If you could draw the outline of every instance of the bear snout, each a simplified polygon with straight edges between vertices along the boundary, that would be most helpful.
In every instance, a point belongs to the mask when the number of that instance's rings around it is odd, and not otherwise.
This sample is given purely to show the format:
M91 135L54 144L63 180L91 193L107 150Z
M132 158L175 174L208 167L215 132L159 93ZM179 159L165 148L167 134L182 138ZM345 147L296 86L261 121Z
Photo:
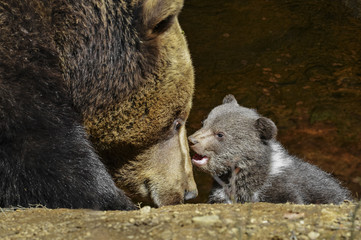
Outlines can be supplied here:
M193 145L190 146L197 144L198 142L198 140L197 139L192 136L194 135L188 137L189 142Z
M198 152L202 151L202 149L201 145L198 140L194 137L194 135L193 135L189 137L188 136L189 143L189 147L194 151L198 153Z
M198 195L198 191L196 190L192 191L185 191L184 199L185 201L193 199L197 197Z

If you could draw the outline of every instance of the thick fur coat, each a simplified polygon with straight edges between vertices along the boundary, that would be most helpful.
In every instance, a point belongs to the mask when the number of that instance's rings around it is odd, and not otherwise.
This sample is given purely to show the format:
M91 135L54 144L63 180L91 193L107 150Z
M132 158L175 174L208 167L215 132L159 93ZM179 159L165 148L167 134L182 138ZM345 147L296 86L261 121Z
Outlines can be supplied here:
M119 186L128 188L129 193L152 199L158 205L174 204L195 196L197 192L193 177L186 139L184 124L190 110L193 91L193 70L187 46L177 20L184 1L130 0L75 1L71 0L49 1L36 0L30 1L0 0L0 207L39 204L52 208L133 209L134 205L115 185L106 167L111 171ZM165 161L166 153L173 158L166 167L158 162ZM160 179L170 167L174 175Z
M197 154L193 159L193 163L201 169L213 175L216 180L209 199L210 203L253 202L265 202L280 203L291 202L299 204L324 203L333 203L338 204L351 199L350 192L341 186L339 181L317 167L289 154L276 139L277 127L271 120L260 115L255 110L239 106L233 95L228 95L223 99L223 104L213 109L205 120L202 128L189 137L193 149Z

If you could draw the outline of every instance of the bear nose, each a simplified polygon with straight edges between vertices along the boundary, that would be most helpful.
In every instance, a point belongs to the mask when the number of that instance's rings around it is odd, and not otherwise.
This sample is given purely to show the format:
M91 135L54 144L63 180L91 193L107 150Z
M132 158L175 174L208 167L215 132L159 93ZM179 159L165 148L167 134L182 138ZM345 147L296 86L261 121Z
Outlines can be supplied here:
M188 138L189 142L193 144L197 144L198 142L193 136L189 136Z
M184 200L190 200L196 198L198 194L198 191L196 190L194 191L185 191L184 198Z

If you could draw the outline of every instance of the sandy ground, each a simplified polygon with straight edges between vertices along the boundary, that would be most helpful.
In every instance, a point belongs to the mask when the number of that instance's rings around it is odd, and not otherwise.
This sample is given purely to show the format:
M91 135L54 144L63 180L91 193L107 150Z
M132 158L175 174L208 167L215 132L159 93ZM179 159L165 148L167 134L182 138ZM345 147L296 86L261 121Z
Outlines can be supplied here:
M24 209L2 209L0 215L0 239L294 239L361 239L361 212L359 204L351 203L345 203L341 205L304 205L257 203L249 203L245 204L187 204L157 208L144 207L139 210L127 212L117 211L102 211L58 209L54 210L42 208Z

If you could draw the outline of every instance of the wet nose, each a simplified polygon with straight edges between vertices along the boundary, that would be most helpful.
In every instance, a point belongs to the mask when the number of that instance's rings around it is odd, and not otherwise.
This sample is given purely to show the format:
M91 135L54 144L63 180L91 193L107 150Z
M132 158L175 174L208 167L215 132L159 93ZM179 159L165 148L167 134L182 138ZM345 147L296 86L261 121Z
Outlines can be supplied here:
M193 136L189 136L188 138L189 142L193 144L197 144L198 142Z
M185 191L184 198L184 200L190 200L196 198L198 194L198 191L196 190L192 191Z

